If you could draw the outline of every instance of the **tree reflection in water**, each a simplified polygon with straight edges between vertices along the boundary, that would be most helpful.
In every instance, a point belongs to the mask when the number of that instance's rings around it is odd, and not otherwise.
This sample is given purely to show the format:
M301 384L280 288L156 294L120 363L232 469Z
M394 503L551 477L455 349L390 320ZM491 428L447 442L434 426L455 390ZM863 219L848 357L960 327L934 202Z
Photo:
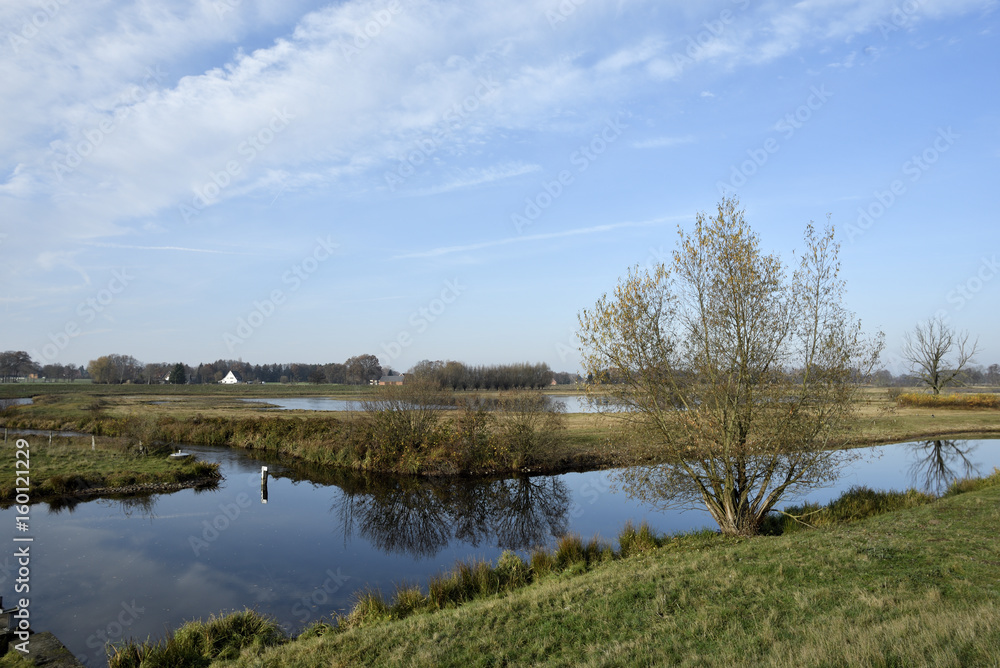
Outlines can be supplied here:
M552 477L523 477L487 480L450 480L446 481L372 476L337 482L344 492L334 508L339 514L346 538L350 538L355 530L379 549L391 553L404 553L416 557L431 557L446 547L453 538L475 546L488 541L503 549L522 550L544 543L548 537L560 537L567 532L570 495L564 483Z
M970 445L968 441L942 440L935 440L914 444L916 458L910 469L912 478L917 485L922 479L922 490L939 495L944 492L952 482L961 478L974 476L978 473L975 466L968 457L976 450L978 444Z

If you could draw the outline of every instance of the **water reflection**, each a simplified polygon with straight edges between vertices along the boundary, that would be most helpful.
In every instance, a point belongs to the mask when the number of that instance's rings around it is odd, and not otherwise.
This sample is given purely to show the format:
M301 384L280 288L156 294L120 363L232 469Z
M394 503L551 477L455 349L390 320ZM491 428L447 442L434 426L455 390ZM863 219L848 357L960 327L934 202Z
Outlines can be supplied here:
M941 494L957 479L976 476L979 472L970 457L980 444L962 440L931 440L920 443L912 443L912 449L917 457L909 469L914 483L920 485L924 491L935 494Z
M475 547L486 541L500 549L523 550L548 542L550 537L560 537L567 532L570 495L564 482L552 477L522 477L481 481L455 481L439 482L417 479L368 478L358 476L337 483L344 490L332 509L339 517L346 541L350 541L355 531L383 552L423 558L434 556L456 539Z

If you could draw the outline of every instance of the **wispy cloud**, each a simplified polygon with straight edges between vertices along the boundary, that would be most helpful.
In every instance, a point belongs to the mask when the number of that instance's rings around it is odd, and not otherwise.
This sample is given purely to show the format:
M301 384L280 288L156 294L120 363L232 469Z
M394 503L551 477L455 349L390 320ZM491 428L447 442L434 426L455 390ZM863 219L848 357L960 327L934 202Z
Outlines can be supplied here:
M682 219L682 215L657 218L645 221L630 221L555 232L513 237L470 244L441 247L428 250L402 254L392 257L396 259L427 258L438 257L455 253L468 252L503 246L577 236L603 233L619 229L627 228L648 227Z
M483 169L472 168L465 170L461 176L452 179L438 186L416 190L411 194L423 196L441 194L447 192L474 187L535 172L541 171L541 166L536 164L528 164L516 162L493 166Z
M681 145L694 143L696 140L693 135L686 135L684 136L667 136L652 138L632 143L633 148L643 149L666 148Z
M205 249L176 246L153 246L133 245L119 244L103 242L86 242L85 245L97 247L132 250L159 251L170 251L213 254L238 255L253 255L254 253L219 250L215 249Z

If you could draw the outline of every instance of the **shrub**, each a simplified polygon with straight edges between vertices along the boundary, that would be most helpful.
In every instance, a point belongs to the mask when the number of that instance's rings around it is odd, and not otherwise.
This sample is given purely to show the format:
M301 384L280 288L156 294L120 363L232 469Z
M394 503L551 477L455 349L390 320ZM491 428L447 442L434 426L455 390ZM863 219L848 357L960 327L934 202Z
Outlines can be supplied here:
M358 628L378 623L390 619L392 615L390 607L386 602L381 592L377 590L367 589L356 594L356 603L343 622L347 628Z
M954 495L969 492L977 491L991 487L1000 486L1000 468L994 468L993 472L988 476L980 478L966 478L953 482L947 491L947 495Z
M554 557L555 565L556 570L563 570L575 563L586 563L586 554L583 543L579 535L575 534L567 534L560 538L557 545Z
M659 547L661 543L653 533L647 523L642 522L637 529L631 521L627 521L618 537L619 545L619 553L621 558L625 558L631 555Z
M824 507L811 503L786 508L781 516L770 516L762 527L762 533L774 535L797 530L806 526L818 527L856 521L888 512L915 507L929 503L934 500L935 496L911 489L904 492L892 491L876 491L864 486L854 486Z
M530 567L534 577L541 577L551 572L555 566L555 560L553 554L541 548L537 548L532 551L530 557Z
M501 589L506 590L511 590L528 584L531 580L531 568L516 554L508 550L503 552L496 565L496 571L500 584Z
M408 616L413 612L426 606L428 601L418 586L402 583L396 587L390 611L393 618L402 618Z
M177 666L208 666L213 659L230 659L238 657L244 650L250 650L257 654L267 647L282 643L287 639L275 621L252 610L244 610L220 617L212 616L207 623L200 621L189 622L160 642L148 639L144 642L128 641L108 647L108 668L173 668Z

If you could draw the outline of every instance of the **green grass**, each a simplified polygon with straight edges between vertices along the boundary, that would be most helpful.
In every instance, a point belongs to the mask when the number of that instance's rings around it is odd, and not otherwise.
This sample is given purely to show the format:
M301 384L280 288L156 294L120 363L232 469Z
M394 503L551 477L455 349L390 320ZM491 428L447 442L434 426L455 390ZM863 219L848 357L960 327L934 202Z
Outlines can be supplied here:
M96 438L96 449L91 450L91 438L54 436L50 445L48 436L28 435L20 437L28 442L29 462L30 497L33 502L86 492L96 488L120 488L136 485L144 486L161 483L185 483L218 479L218 464L189 460L177 461L168 459L169 449L152 450L147 455L140 455L122 439ZM18 437L10 433L7 443L0 446L1 456L11 464L0 469L0 504L9 504L14 501L19 484L14 463Z
M940 500L912 493L852 491L828 505L829 523L817 529L753 538L730 538L706 531L671 537L655 536L645 527L625 526L616 552L600 541L568 536L551 552L535 552L528 563L508 552L495 565L469 561L432 580L427 592L403 584L389 600L373 590L360 594L354 609L337 623L316 623L294 641L280 640L268 648L261 644L210 665L218 667L291 667L375 665L438 666L545 665L980 666L996 666L1000 651L1000 561L1000 469L986 479L959 482Z
M206 623L201 620L189 622L163 640L144 643L125 642L111 647L109 653L109 668L172 668L209 666L213 660L222 660L261 653L266 648L275 645L285 640L283 633L275 621L252 610L245 610L228 615L210 618Z

